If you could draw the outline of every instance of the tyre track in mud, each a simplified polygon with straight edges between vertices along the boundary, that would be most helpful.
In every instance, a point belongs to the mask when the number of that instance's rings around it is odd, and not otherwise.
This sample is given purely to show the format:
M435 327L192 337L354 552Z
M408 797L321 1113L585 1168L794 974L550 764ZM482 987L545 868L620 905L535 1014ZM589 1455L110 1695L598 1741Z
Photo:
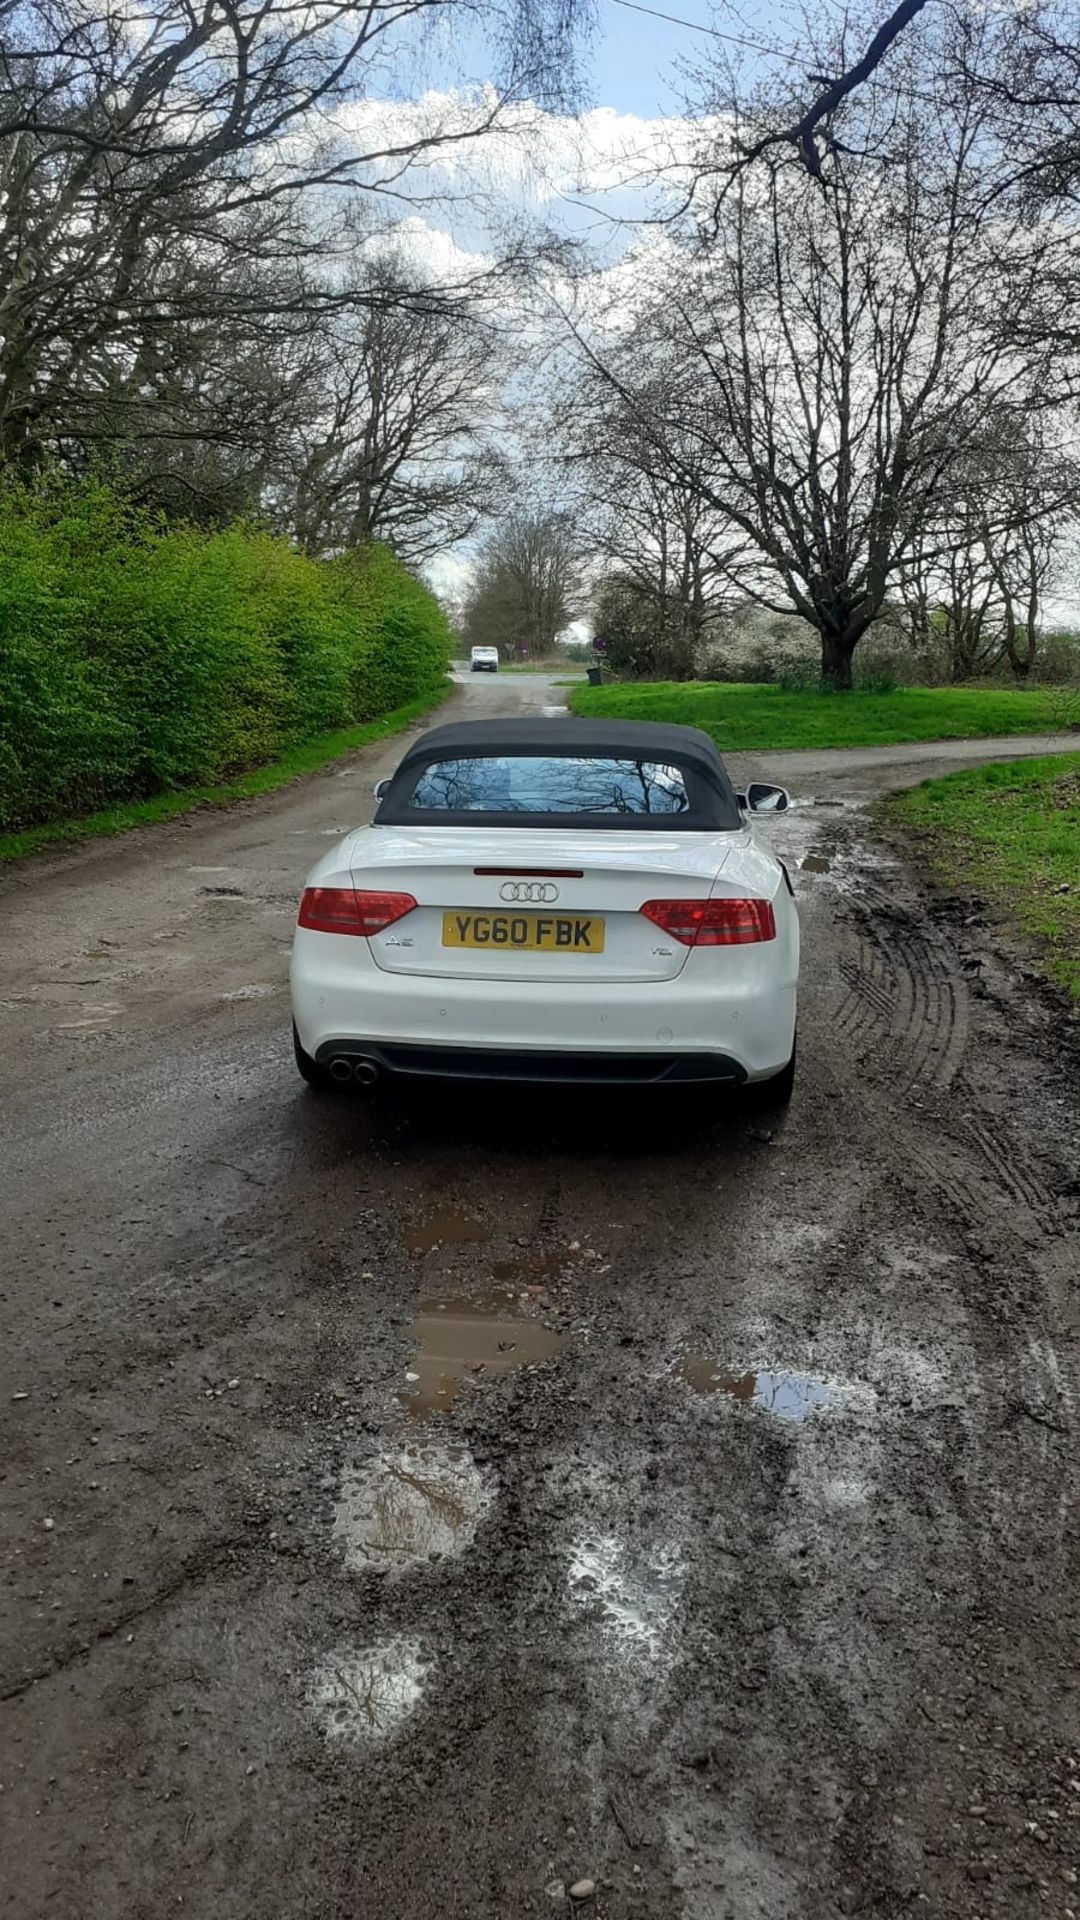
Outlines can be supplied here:
M841 973L849 990L837 1011L838 1028L857 1045L888 1055L894 1067L897 1086L907 1092L923 1087L948 1089L959 1069L967 1041L969 1018L967 985L945 940L919 914L899 908L894 897L867 875L856 918L861 929L857 952L841 962Z
M963 1073L971 1019L970 995L964 968L954 942L931 920L917 899L905 900L857 867L844 884L858 890L858 905L845 910L858 951L845 953L838 969L847 989L838 1000L837 1027L844 1039L866 1059L887 1070L890 1093L954 1097L919 1102L927 1136L939 1120L939 1138L911 1141L910 1149L921 1183L937 1186L960 1220L985 1223L988 1212L999 1215L1003 1231L1061 1232L1065 1213L1055 1191L1067 1185L1060 1171L1043 1176L1039 1143L1017 1139L1009 1114L980 1110L980 1089Z

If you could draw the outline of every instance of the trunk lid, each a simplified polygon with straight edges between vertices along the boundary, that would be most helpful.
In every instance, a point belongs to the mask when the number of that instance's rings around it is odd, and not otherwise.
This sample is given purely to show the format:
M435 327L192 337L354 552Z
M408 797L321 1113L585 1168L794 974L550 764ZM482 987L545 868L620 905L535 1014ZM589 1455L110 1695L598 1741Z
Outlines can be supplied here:
M369 941L372 958L383 971L453 978L614 982L665 981L680 974L690 951L642 916L640 906L651 898L707 898L739 834L645 832L548 833L543 830L477 830L444 827L427 832L381 826L354 835L346 854L356 888L406 892L418 900L416 909ZM492 941L512 921L514 934L544 932L554 944L540 951ZM485 933L487 945L445 944L446 930L469 941ZM569 939L550 929L570 925Z

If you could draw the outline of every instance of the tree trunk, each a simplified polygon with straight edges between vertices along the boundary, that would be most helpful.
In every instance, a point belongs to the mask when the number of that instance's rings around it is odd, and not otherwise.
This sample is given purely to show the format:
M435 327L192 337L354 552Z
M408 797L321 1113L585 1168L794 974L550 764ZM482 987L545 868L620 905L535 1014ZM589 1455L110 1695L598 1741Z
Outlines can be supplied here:
M825 627L821 631L821 674L823 687L839 692L851 691L852 686L852 658L854 650L854 642L849 642L845 636L834 630Z

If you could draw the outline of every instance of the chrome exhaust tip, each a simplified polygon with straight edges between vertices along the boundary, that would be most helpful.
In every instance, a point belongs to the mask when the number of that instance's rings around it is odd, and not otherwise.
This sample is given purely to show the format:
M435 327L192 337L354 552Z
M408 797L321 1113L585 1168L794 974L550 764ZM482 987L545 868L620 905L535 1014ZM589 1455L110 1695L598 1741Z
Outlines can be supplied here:
M330 1061L328 1070L332 1078L339 1083L345 1083L353 1077L353 1068L350 1060L339 1055Z
M375 1084L379 1076L379 1069L375 1062L363 1059L356 1062L353 1071L356 1081L367 1088Z

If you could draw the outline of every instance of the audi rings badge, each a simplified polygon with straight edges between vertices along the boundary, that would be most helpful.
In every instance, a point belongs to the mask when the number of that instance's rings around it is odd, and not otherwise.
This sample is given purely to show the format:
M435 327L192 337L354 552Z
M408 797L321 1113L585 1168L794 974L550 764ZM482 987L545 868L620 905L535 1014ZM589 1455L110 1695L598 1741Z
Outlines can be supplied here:
M536 880L509 880L500 887L500 898L508 902L538 904L547 904L557 900L559 892L558 887L550 882Z

